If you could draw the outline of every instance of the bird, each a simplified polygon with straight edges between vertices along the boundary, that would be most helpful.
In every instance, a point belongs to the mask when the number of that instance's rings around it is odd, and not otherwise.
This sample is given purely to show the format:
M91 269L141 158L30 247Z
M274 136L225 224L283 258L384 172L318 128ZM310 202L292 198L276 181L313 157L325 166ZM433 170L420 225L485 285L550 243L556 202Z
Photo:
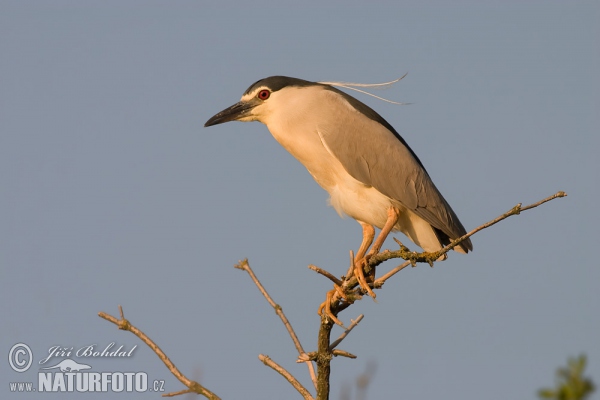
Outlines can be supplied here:
M243 94L240 101L214 115L204 123L207 127L231 121L251 122L258 121L266 125L273 137L307 169L314 179L330 196L329 203L340 215L354 218L363 228L363 238L355 258L356 262L355 273L359 282L371 296L375 297L365 280L361 265L369 256L378 252L390 231L400 231L426 252L436 252L467 233L455 213L435 185L418 157L403 138L386 120L370 107L328 82L314 82L286 76L271 76L253 83ZM452 248L459 253L467 253L473 249L471 239L467 238ZM374 244L375 227L382 230Z

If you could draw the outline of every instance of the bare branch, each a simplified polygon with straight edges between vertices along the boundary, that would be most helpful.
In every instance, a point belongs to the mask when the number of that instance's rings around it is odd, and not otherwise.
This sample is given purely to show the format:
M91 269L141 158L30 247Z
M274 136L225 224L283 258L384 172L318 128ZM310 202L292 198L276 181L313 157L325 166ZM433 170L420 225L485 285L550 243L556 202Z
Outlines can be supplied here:
M342 281L327 271L320 268L312 264L311 263L308 267L308 268L324 276L331 280L336 285L340 286L342 285Z
M173 397L181 395L195 392L190 389L186 389L177 392L173 392L161 395L163 396L161 397Z
M314 399L308 390L302 386L302 385L297 379L281 366L275 362L268 356L261 354L258 356L259 360L265 364L273 369L285 378L306 400L314 400Z
M317 400L324 400L329 398L330 386L331 361L333 354L329 348L331 332L333 326L333 322L324 312L321 316L321 320L318 337L316 361L318 374L317 387Z
M119 304L120 319L118 319L101 311L98 315L102 318L117 325L119 329L129 331L142 340L147 346L151 348L154 352L161 360L173 375L184 385L188 388L188 390L162 395L165 397L170 397L181 394L193 392L202 395L211 400L221 400L218 396L195 381L190 380L178 370L178 369L163 351L159 347L156 343L151 340L146 334L134 326L126 319L125 320L122 307Z
M351 324L350 325L334 342L330 344L329 349L332 350L336 348L342 341L352 330L356 326L357 326L364 317L364 315L362 314L358 316L356 320L351 320Z
M373 283L374 288L380 288L385 282L388 279L409 265L411 265L411 261L406 261L379 278L375 280L374 285Z
M347 280L348 279L351 278L354 270L355 260L355 258L353 250L350 250L349 255L350 253L350 265L348 270L345 276Z
M401 249L397 251L384 252L376 254L370 258L368 263L370 267L375 267L383 262L393 258L402 258L406 260L410 260L413 265L418 262L427 263L431 265L441 257L465 239L470 237L478 232L491 226L513 215L518 215L523 211L529 210L554 199L568 196L564 191L559 192L535 203L522 207L520 203L505 213L494 219L474 229L468 233L454 240L439 251L429 253L427 252L420 253L412 252L400 243Z
M518 204L510 210L498 217L472 230L472 231L453 241L435 254L443 255L453 248L463 240L472 236L476 233L493 225L509 217L514 215L518 215L522 212L539 206L549 201L559 198L566 197L567 193L563 191L560 191L550 196L537 202L524 207L522 207L522 203Z
M356 359L357 357L357 356L353 354L346 351L341 350L337 349L332 350L332 352L333 356L341 356L353 359Z
M250 276L253 281L270 305L275 309L276 313L280 318L287 330L300 356L305 353L305 352L295 332L280 306L274 302L266 290L257 278L250 266L246 258L235 265L235 268L246 271ZM312 382L316 390L317 380L312 362L308 361L306 362Z
M557 193L537 202L521 208L521 211L525 211L539 206L543 204L556 198L558 198L567 197L567 193L563 191L562 191L557 192Z

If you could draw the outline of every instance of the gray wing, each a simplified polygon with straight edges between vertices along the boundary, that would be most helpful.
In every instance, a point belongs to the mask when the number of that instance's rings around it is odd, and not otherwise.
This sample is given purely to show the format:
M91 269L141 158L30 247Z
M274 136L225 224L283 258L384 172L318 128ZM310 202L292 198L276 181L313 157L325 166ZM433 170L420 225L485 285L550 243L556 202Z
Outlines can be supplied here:
M360 112L355 111L348 107L344 108L343 114L330 119L335 122L335 126L319 126L319 133L331 153L336 157L351 176L365 184L373 187L385 195L399 202L452 240L464 235L466 231L453 210L436 187L418 158L389 123L367 106L343 92L333 89ZM464 240L461 245L465 251L473 249L470 240Z

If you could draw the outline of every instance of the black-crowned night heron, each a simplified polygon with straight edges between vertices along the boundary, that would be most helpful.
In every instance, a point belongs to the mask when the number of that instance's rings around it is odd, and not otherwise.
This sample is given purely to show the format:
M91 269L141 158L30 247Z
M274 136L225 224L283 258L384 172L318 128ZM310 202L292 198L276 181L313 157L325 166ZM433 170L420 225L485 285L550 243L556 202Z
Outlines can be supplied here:
M318 184L330 194L330 203L340 215L346 214L359 222L363 228L363 239L355 258L357 278L362 275L362 263L374 237L374 226L383 230L369 254L378 253L389 231L400 231L427 252L437 251L466 232L457 216L433 183L420 160L394 128L374 110L351 96L326 83L312 82L284 76L274 76L257 81L247 89L239 102L215 115L206 122L206 127L230 121L258 121L264 123L277 141L306 167ZM472 249L471 240L465 239L453 249L464 254ZM358 281L374 297L363 278Z

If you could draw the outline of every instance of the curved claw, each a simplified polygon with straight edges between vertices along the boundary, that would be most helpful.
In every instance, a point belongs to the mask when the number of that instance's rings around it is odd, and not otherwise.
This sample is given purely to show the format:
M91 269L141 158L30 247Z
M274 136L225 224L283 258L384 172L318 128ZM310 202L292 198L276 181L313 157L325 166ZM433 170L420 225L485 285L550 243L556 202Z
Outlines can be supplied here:
M323 312L325 313L325 317L330 318L333 322L342 327L344 327L343 323L338 319L336 317L331 311L331 304L334 300L334 295L337 294L337 290L334 289L327 292L325 302L320 305L318 309L318 314L323 317Z
M367 257L363 257L362 259L358 260L355 264L354 273L361 288L367 293L374 299L377 297L367 282L364 273L364 266L366 266L367 261Z

